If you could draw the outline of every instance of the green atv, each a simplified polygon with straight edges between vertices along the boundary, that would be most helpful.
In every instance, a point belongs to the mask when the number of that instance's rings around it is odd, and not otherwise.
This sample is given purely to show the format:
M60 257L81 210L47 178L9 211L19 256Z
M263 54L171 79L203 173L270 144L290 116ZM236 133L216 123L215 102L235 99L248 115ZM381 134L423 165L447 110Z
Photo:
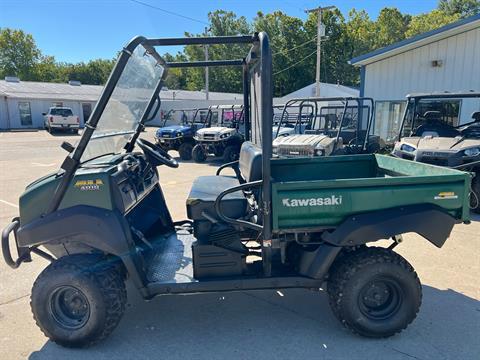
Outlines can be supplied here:
M52 261L33 283L31 306L36 323L49 339L64 346L75 347L89 346L106 338L118 324L125 310L127 299L125 284L127 277L145 300L160 295L290 288L318 289L326 285L332 311L342 324L354 332L367 337L388 337L400 332L413 321L420 307L422 290L418 277L411 265L392 249L400 243L402 233L416 232L437 247L442 247L455 224L469 221L468 196L470 177L469 173L373 154L330 157L294 158L277 158L272 155L272 63L268 37L264 32L252 35L202 38L148 39L138 36L125 46L77 145L62 144L68 153L59 171L39 179L28 186L19 201L20 214L2 232L2 252L7 264L16 269L35 254ZM154 117L160 106L159 94L168 67L238 65L243 71L245 123L247 141L242 144L238 161L220 167L216 176L201 176L194 181L186 205L189 220L172 221L159 181L158 166L178 167L178 163L159 146L140 138L145 122ZM244 59L186 63L165 63L156 51L155 46L251 44L250 51ZM381 239L393 239L389 248L366 246ZM18 258L12 256L10 238L13 233ZM225 168L232 168L237 176L221 175Z

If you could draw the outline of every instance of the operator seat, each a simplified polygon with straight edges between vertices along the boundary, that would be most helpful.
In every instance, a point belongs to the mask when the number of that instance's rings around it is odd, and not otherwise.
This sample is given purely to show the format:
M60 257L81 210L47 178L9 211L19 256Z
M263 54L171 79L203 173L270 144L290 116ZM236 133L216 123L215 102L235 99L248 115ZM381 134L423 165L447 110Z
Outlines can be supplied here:
M188 218L195 221L210 221L212 219L219 220L214 205L217 198L222 192L230 188L240 185L240 183L254 181L262 179L262 154L260 149L250 142L244 142L241 147L239 159L239 168L242 179L238 179L233 176L226 176L222 175L214 176L200 176L194 182L186 202L187 212ZM244 217L248 212L248 202L243 191L240 190L229 194L222 199L220 209L225 216L236 219Z
M459 132L452 126L444 123L441 119L442 115L440 111L427 111L423 116L427 122L421 125L415 130L414 135L415 136L423 137L428 136L451 137L455 137L459 135Z

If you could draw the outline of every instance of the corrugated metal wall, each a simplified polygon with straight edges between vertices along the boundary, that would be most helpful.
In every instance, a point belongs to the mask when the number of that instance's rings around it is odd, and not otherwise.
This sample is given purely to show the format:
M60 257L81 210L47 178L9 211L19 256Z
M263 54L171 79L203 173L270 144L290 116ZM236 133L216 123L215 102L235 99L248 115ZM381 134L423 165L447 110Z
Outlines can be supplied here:
M371 64L366 65L365 88L365 96L372 97L376 100L403 100L408 93L419 92L480 90L480 27L472 30L441 40ZM432 67L432 60L442 60L442 67Z

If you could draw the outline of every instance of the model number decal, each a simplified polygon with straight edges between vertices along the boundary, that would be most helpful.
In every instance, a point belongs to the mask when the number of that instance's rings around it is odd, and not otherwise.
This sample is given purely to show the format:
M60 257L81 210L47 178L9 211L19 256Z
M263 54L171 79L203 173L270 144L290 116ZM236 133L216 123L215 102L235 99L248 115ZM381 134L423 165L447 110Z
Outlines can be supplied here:
M342 196L337 196L333 195L329 197L314 198L300 199L294 199L286 198L282 199L282 205L286 207L301 207L324 206L337 206L341 205L343 200Z
M441 192L433 198L436 200L451 199L456 199L459 197L453 192Z
M101 179L98 179L94 180L79 180L74 184L75 188L79 189L82 191L96 191L100 190L100 187L104 185L103 181Z

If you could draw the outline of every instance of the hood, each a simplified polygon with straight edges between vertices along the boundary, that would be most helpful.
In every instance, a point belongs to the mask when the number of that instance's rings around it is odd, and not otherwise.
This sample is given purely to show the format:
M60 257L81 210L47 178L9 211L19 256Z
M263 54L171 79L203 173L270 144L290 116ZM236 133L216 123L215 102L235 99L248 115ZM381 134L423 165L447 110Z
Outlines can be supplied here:
M197 130L197 134L199 135L206 134L219 134L232 133L236 131L237 130L233 128L223 127L212 127L208 128L204 128Z
M182 125L174 125L170 126L164 127L158 129L157 132L158 133L164 133L179 132L183 132L187 131L191 129L191 127Z
M321 135L312 135L298 134L287 136L277 137L273 142L274 153L280 156L294 157L303 156L330 156L335 147L336 139L323 134Z
M458 151L473 147L477 147L480 146L480 139L465 139L461 141L461 137L432 137L428 136L426 137L408 137L402 138L402 142L412 146L420 150L445 151Z
M278 137L273 141L273 146L303 146L314 147L325 142L329 142L326 139L333 140L326 135L320 135L312 134L314 135L299 134L293 135Z

